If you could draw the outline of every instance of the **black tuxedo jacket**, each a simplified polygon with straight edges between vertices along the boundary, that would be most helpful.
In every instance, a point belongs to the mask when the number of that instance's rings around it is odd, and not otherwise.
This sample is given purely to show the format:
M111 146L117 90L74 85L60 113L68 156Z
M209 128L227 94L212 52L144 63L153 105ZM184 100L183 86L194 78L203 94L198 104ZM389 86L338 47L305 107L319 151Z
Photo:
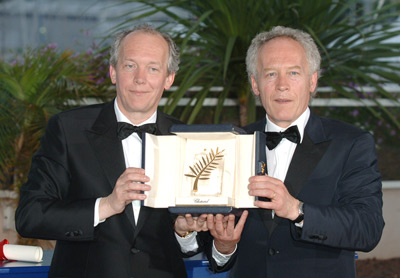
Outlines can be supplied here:
M370 133L361 130L348 124L319 117L311 112L302 143L297 146L284 183L293 196L304 202L304 226L300 232L291 221L276 216L272 219L270 210L258 209L251 209L236 253L236 261L230 275L232 277L263 277L272 278L299 277L310 278L314 277L337 278L355 277L355 251L370 251L376 246L380 239L383 230L381 177L377 167L377 159L373 138ZM244 128L247 132L264 131L266 122L265 118Z
M16 215L16 228L21 236L30 238L55 239L57 242L50 270L49 277L133 277L137 278L160 277L187 277L179 246L175 238L173 227L173 220L166 209L141 208L137 226L134 223L132 206L128 205L123 213L111 217L94 228L94 206L96 198L108 196L112 191L116 181L126 168L121 141L117 137L117 123L113 102L90 106L60 113L49 120L45 135L42 139L40 148L32 160L32 165L28 180L21 188L21 196ZM171 125L180 121L158 111L157 122L158 134L168 134Z

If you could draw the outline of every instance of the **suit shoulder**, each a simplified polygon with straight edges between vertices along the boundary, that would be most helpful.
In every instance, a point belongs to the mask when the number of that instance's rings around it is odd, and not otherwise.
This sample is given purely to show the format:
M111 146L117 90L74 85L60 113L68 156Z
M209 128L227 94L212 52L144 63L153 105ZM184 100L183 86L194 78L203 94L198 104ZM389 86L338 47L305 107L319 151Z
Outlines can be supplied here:
M330 137L344 138L349 137L358 137L364 135L368 135L372 136L373 135L369 132L364 130L356 126L349 123L333 119L321 117L320 118L326 134Z
M98 115L103 108L106 104L107 103L100 103L102 104L97 104L85 106L83 106L75 108L65 111L61 112L56 115L57 116L61 118L71 118L69 117L76 118L90 118L93 116Z
M87 127L92 125L99 115L107 103L100 103L102 104L97 104L86 106L79 107L64 111L54 115L49 119L49 125L53 125L57 122L61 122L68 126L74 127L83 126Z
M253 132L258 130L259 131L264 131L265 129L265 119L261 120L260 120L247 125L241 128L243 129L248 133L253 133Z
M183 124L183 122L176 118L159 110L156 112L160 115L159 116L164 118L165 120L169 121L174 124Z

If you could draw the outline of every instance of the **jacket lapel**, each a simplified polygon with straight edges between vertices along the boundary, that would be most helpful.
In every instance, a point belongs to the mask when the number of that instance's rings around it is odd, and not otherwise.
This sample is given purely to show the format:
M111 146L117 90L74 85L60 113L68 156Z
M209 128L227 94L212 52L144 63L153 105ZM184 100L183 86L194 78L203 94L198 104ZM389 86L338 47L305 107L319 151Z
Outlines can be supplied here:
M116 181L125 169L125 163L123 154L122 143L117 137L117 123L112 101L104 105L104 107L91 129L86 132L89 140L96 153L98 160L103 168L103 170L107 177L111 188L113 188Z
M86 134L95 152L109 183L111 189L113 189L118 178L126 169L122 145L121 141L117 137L117 122L114 107L114 101L105 104L101 112L90 130L87 130ZM127 216L133 228L135 227L134 217L131 203L126 207L124 212Z
M297 146L290 164L288 170L284 183L290 193L293 197L297 198L301 190L308 179L325 153L331 142L324 134L324 128L319 117L311 111L309 120L305 128L304 137L302 143ZM262 218L271 236L271 234L282 219L275 215L274 219L267 213L261 213Z
M296 198L297 198L303 186L310 176L325 153L331 142L324 134L324 128L319 117L317 116L311 111L310 118L306 126L304 134L303 142L297 146L288 170L285 180L285 184L290 194Z

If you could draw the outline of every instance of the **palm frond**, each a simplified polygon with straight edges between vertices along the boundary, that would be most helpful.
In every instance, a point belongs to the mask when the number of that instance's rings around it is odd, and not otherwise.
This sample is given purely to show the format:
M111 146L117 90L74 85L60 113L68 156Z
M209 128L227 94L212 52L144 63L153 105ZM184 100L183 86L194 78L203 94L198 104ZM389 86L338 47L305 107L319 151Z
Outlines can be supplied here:
M211 149L209 153L203 156L195 163L193 167L189 166L189 168L192 172L193 173L186 174L184 175L190 177L195 178L193 186L193 192L197 192L198 190L198 181L201 180L206 180L210 178L211 171L216 169L218 167L219 163L223 158L223 154L224 150L220 151L219 150L217 146L215 153L213 149Z

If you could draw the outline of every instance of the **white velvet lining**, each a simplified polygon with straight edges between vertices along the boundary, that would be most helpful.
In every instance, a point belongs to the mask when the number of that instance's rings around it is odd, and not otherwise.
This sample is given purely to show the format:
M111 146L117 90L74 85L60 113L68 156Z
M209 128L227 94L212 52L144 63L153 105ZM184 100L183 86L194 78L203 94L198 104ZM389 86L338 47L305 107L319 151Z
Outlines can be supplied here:
M255 169L254 157L255 151L255 135L238 135L228 132L213 132L211 133L180 133L176 135L160 136L146 134L145 159L146 175L150 177L151 191L147 192L148 198L144 201L145 206L164 208L171 206L192 206L201 205L218 206L253 207L254 197L249 197L247 187L249 177L254 175ZM213 170L209 180L198 182L197 192L193 191L194 178L184 175L191 173L189 166L193 168L196 163L210 154L211 148L215 154L217 149L223 155L223 159L219 161L217 169Z

